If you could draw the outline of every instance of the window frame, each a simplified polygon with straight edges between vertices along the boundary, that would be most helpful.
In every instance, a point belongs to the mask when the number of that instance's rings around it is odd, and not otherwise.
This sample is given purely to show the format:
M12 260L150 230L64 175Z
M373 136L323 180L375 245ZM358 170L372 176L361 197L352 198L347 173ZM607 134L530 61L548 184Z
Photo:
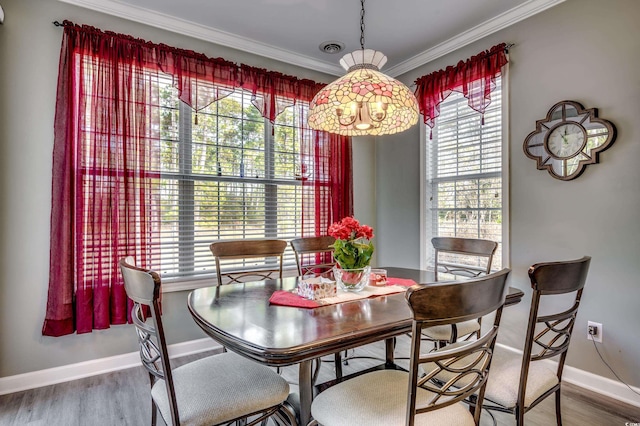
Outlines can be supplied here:
M509 63L502 68L501 81L501 118L502 122L501 167L502 224L501 237L502 268L510 267L511 262L510 255L510 221L509 217L510 205L509 160L510 156L509 133ZM427 196L430 185L428 181L427 145L430 141L429 136L430 129L421 121L420 126L420 216L420 270L433 270L433 250L429 248L432 236L430 226L426 226L430 219Z

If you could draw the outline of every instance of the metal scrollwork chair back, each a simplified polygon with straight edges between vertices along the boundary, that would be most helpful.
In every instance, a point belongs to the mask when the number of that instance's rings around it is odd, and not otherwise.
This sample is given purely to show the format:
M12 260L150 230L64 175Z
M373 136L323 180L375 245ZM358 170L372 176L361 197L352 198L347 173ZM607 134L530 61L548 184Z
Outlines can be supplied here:
M283 256L285 250L287 246L287 242L283 240L273 239L243 239L241 240L221 240L210 244L210 250L215 259L217 282L219 286L223 284L223 278L227 279L227 283L238 283L250 277L254 279L261 280L273 278L282 278ZM221 267L221 263L226 261L240 259L264 259L263 265L257 266L253 266L238 268L237 267L223 272Z
M490 273L494 255L498 246L498 242L482 239L447 237L435 237L431 239L435 252L435 277L438 282L438 273L442 272L469 277L476 277ZM466 322L444 327L440 326L424 330L423 337L434 342L438 348L454 342L461 338L479 337L481 325L481 320L471 320Z
M331 236L320 236L318 237L306 237L294 239L290 242L295 255L299 275L303 276L325 272L332 269L335 264L332 256L334 249L333 245L336 239Z

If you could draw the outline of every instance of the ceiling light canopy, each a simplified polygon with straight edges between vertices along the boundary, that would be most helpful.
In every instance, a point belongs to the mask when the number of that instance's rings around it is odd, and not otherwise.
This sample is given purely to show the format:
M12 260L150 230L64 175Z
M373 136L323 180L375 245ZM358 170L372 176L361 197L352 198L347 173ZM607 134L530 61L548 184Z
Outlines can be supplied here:
M415 96L404 84L378 71L388 60L381 52L364 48L364 0L361 0L361 49L345 55L339 62L348 73L326 86L311 100L308 123L312 129L351 136L392 134L402 132L418 122L418 106Z

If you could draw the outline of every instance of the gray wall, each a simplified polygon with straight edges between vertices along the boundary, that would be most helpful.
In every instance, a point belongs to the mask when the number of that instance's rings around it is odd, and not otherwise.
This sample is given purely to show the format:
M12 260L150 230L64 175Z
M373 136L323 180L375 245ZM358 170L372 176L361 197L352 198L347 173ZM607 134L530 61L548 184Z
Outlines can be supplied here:
M203 53L241 63L258 66L305 78L328 82L334 77L130 22L51 0L2 0L5 17L5 24L0 26L0 328L0 378L12 375L135 351L135 335L129 326L115 326L110 329L56 338L40 336L45 311L48 279L49 253L49 227L51 184L51 162L57 73L62 29L53 26L51 21L68 19L79 24L85 24ZM205 337L190 317L186 307L186 292L177 292L164 295L163 310L169 342L173 343ZM357 176L364 172L363 186L373 185L372 169L367 165L353 171ZM372 158L374 151L371 145L360 144L358 150L364 158ZM372 190L360 186L362 195L356 198L366 204L370 203ZM376 218L369 213L367 221L372 222ZM371 208L363 208L366 214Z
M568 365L614 379L586 337L586 324L589 319L604 324L604 343L600 350L617 372L632 385L640 386L640 341L638 327L640 323L640 225L638 219L640 208L640 125L638 121L640 114L640 2L633 0L569 0L557 6L406 74L400 78L408 85L420 76L456 63L501 42L516 43L510 52L509 87L510 210L511 284L528 291L523 303L505 310L499 340L512 347L521 348L530 295L526 269L535 262L569 259L590 255L593 259L568 358ZM415 128L396 137L380 138L377 142L377 225L380 264L419 266L420 187L419 130ZM601 163L589 166L582 176L571 182L556 181L545 171L536 170L535 163L523 155L523 140L535 127L535 121L544 117L551 106L564 99L579 101L587 108L597 107L601 117L614 122L618 131L617 142L601 155Z
M377 221L376 200L376 194L375 190L376 176L375 160L376 156L375 141L375 137L354 137L352 140L352 152L354 167L353 173L354 211L354 217L362 223L374 227ZM377 243L379 239L375 228L374 231L374 238L375 250L372 259L372 265L378 265L379 252L380 248Z

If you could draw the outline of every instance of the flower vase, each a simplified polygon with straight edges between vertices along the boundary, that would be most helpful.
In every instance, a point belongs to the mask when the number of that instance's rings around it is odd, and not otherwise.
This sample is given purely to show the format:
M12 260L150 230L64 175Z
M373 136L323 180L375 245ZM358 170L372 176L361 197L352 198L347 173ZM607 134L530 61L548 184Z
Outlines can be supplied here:
M368 284L370 275L371 267L367 266L363 268L353 269L342 269L336 266L333 269L335 279L339 287L343 290L357 292L362 290Z

